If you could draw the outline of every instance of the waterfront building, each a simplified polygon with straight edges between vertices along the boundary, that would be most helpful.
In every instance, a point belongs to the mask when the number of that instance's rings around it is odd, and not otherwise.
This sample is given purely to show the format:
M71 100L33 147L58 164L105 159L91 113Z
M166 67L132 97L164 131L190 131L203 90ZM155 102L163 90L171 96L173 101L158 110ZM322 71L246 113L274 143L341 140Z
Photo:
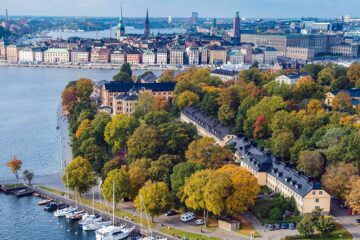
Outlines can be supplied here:
M122 64L126 62L126 58L125 53L121 50L117 50L113 51L110 55L110 62L113 63L118 64Z
M360 106L360 88L351 88L351 89L336 91L331 92L327 92L325 95L325 101L324 101L327 106L331 107L334 99L339 92L344 92L348 93L351 98L351 100L353 108L356 108L359 104Z
M6 58L6 47L4 39L1 39L0 42L0 60L5 60Z
M48 48L40 47L36 47L38 48L33 48L34 56L34 61L38 63L44 62L44 53L47 49Z
M32 48L30 47L26 47L19 49L19 62L33 62L34 60L34 53Z
M357 44L341 43L342 44L334 45L330 46L330 54L339 55L343 56L344 57L349 57L354 58L358 56L358 51L359 47Z
M208 117L197 109L189 106L181 111L180 120L188 123L192 123L197 129L200 135L213 138L220 146L230 145L234 145L236 150L234 157L239 164L253 174L257 179L259 185L266 186L275 192L289 198L293 197L296 203L297 208L302 215L310 212L317 207L322 208L324 213L329 213L330 209L331 195L321 188L321 184L317 182L311 177L304 176L303 172L298 171L288 164L279 161L266 150L257 148L255 143L245 138L239 137L232 133L229 128L225 127L220 123Z
M123 20L123 16L122 7L121 5L121 10L120 15L119 22L117 26L116 34L116 38L119 40L121 40L122 37L125 36L125 25Z
M187 47L186 51L188 58L188 64L191 65L199 65L200 59L200 54L199 49L198 47L194 47L192 46L188 48Z
M19 50L17 46L15 45L8 45L6 48L6 53L7 61L10 62L18 62L19 57L18 52Z
M101 105L106 106L112 108L113 106L113 101L119 96L127 93L132 89L136 89L141 92L149 92L155 97L163 97L170 102L173 96L173 92L175 88L175 83L128 83L112 81L105 83L101 86L100 93L100 97L99 95Z
M182 46L174 46L174 47L170 49L170 64L173 65L183 65L184 63L184 52L185 54L184 47Z
M233 31L232 29L233 33L234 43L237 44L241 42L240 35L240 18L239 13L237 10L235 17L233 21Z
M127 63L128 63L132 65L138 65L142 63L142 55L140 51L136 49L126 49L126 59Z
M262 46L271 47L275 48L278 52L280 57L281 56L285 56L286 49L287 45L287 39L286 35L266 34L255 34L243 33L245 34L241 34L241 41L245 43L250 43L256 46Z
M277 58L278 54L276 49L271 47L258 47L263 51L264 55L264 63L269 64L273 64L277 62Z
M105 48L92 48L91 53L91 62L94 63L108 63L110 59L110 53L109 49Z
M289 58L306 61L308 60L312 60L315 56L315 51L313 48L295 47L287 47L286 50L286 54L285 56Z
M156 54L156 58L157 64L164 65L168 63L168 53L167 49L163 48L158 48Z
M213 77L217 77L222 81L225 83L226 82L236 82L239 78L239 72L234 70L219 69L215 69L210 72L210 75Z
M215 45L213 46L208 47L209 53L209 64L214 65L221 65L226 63L227 61L227 50L223 47Z
M207 46L203 46L201 49L201 64L206 64L204 65L208 64L209 50Z
M50 48L44 52L44 62L49 63L65 63L70 61L70 55L68 50L63 48Z
M230 50L228 53L228 59L229 57L228 62L229 62L234 65L239 64L243 64L245 60L245 55L239 50Z
M217 33L217 28L216 17L215 19L214 17L213 22L210 29L210 36L215 36Z
M78 63L88 63L90 60L90 52L84 49L76 49L71 51L71 62Z
M296 84L299 79L303 77L309 76L310 75L306 73L302 73L300 74L293 74L281 75L275 78L275 81L285 84L292 85Z
M148 65L155 65L156 61L156 55L154 51L150 49L148 49L144 51L142 55L142 63Z
M150 24L148 10L147 8L145 23L144 24L144 36L147 37L150 35Z

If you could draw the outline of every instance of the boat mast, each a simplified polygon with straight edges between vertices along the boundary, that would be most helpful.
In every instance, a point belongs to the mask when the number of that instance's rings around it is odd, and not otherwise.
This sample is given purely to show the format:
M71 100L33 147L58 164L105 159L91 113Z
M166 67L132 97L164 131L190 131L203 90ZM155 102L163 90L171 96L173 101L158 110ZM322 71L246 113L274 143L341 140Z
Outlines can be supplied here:
M114 180L113 183L113 227L115 224L115 189Z
M93 210L93 215L95 215L95 208L94 204L95 206L94 197L94 186L92 189L92 194L93 200L92 198Z

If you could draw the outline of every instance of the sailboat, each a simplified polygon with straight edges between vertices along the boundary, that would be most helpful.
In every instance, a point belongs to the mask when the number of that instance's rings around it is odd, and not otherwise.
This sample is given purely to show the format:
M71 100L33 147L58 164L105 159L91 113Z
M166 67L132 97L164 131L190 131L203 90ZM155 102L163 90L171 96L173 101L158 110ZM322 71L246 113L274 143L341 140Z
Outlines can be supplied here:
M95 235L96 233L96 240L122 240L127 238L133 232L135 228L134 227L130 228L122 227L124 226L119 227L114 225L115 221L115 189L114 180L112 185L113 189L113 225L100 228L101 229L96 230Z

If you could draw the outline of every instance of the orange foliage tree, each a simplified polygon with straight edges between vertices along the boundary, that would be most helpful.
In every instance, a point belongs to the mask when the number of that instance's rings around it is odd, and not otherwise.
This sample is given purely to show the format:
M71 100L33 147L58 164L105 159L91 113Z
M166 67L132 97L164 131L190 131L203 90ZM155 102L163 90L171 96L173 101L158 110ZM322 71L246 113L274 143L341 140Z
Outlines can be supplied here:
M18 173L18 172L21 168L22 164L22 161L16 158L16 156L14 156L10 161L6 163L6 166L10 168L12 172L13 173L14 173L17 179L19 178Z

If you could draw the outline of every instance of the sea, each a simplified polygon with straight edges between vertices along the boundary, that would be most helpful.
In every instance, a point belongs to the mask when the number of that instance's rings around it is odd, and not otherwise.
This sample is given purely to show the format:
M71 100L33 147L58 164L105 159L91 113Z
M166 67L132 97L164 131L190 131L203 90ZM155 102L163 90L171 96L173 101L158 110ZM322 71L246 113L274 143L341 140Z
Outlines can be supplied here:
M0 67L0 183L15 177L5 165L14 155L23 161L23 169L28 169L34 173L35 177L59 172L60 168L60 131L56 130L60 106L61 93L68 82L83 77L97 81L105 79L110 80L117 70L75 69L47 68L14 67ZM76 224L71 223L64 219L55 219L52 214L45 212L42 207L37 206L38 198L32 197L18 198L14 196L0 193L0 240L76 240L80 239L89 240L95 239L94 235L83 233ZM134 74L138 75L143 72L134 70ZM161 72L153 72L159 76Z

